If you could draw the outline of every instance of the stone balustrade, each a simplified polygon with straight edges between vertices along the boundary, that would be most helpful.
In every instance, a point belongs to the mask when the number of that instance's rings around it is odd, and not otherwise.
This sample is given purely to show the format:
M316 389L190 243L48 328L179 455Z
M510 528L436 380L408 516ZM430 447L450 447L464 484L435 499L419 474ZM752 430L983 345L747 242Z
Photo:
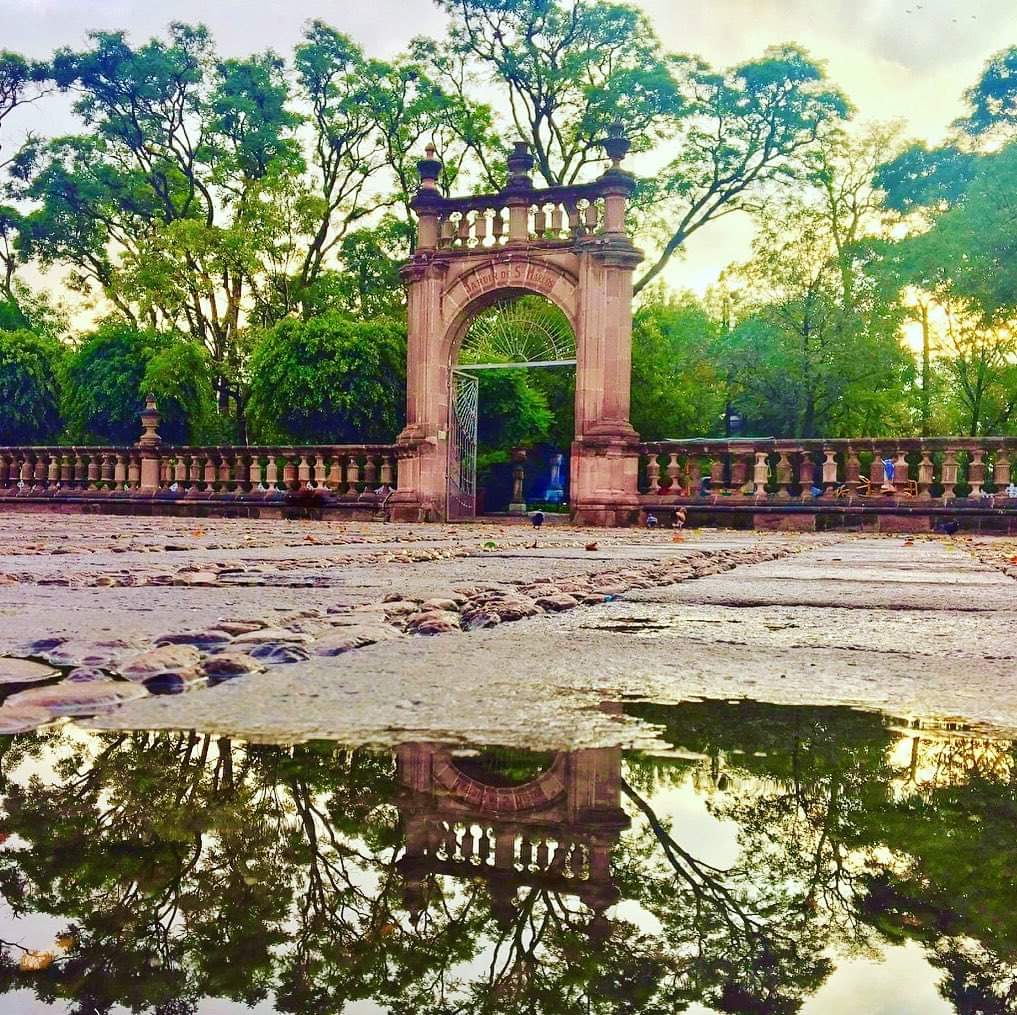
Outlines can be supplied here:
M647 496L692 498L745 497L770 500L859 499L869 502L911 498L916 501L1007 498L1017 457L1017 438L977 438L947 437L919 439L857 439L811 440L758 439L668 441L641 445L641 491Z
M107 496L113 494L138 494L191 497L227 494L247 498L267 497L319 490L341 499L377 498L393 490L397 477L396 448L391 445L332 445L265 447L242 446L201 447L161 445L147 448L140 445L131 447L81 447L49 446L0 448L0 496L43 495Z
M532 198L515 199L512 205L504 203L511 198L498 195L465 199L450 199L442 202L438 215L438 249L448 251L459 251L502 246L510 242L568 245L583 237L596 234L603 225L603 204L600 189L595 184L563 188L551 188L535 192Z

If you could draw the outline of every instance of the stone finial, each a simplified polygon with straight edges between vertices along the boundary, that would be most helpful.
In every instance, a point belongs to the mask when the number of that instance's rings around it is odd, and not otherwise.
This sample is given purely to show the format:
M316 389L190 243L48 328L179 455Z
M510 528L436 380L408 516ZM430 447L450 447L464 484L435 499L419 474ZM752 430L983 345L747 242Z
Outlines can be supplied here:
M506 161L509 172L509 177L506 190L529 190L534 188L530 174L535 163L535 159L530 152L528 142L519 140L514 143L513 150Z
M621 163L631 146L629 139L625 136L623 123L615 120L609 127L608 136L600 143L612 162L611 170L620 170Z
M156 447L160 445L162 440L156 431L162 416L158 413L155 395L151 393L146 398L145 408L140 414L143 431L138 443L139 447Z
M418 161L417 166L420 179L420 185L422 189L437 190L437 180L442 170L442 163L436 156L436 148L431 142L425 148L425 158Z

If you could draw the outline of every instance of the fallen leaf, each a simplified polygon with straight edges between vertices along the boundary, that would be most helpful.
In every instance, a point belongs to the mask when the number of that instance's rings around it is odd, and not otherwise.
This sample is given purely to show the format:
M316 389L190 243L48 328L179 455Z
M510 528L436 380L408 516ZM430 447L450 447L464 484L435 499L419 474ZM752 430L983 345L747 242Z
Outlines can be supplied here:
M598 547L598 542L590 542L585 545L585 550L590 551L596 551Z

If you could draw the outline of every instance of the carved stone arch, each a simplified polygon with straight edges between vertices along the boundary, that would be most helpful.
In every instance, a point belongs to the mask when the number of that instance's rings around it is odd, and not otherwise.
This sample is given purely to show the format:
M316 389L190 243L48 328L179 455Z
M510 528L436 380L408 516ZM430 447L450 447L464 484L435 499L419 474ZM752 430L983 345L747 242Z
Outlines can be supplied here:
M448 518L449 414L453 359L471 318L497 300L532 292L559 307L571 323L576 345L576 432L571 451L571 506L574 519L588 524L629 524L639 516L637 488L638 438L629 421L631 358L632 271L642 258L625 233L625 205L635 179L619 167L628 142L618 135L603 142L613 164L599 179L589 184L535 190L529 176L534 160L521 141L509 159L509 183L500 194L445 199L436 188L441 166L431 151L418 165L422 182L413 203L419 221L417 250L401 274L408 288L407 424L400 436L398 488L389 504L391 516L401 521Z

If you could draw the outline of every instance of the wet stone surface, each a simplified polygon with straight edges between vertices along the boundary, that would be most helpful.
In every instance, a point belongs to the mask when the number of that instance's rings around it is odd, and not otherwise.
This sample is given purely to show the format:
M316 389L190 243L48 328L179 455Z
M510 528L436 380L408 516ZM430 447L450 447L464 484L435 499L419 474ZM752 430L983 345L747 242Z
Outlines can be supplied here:
M845 703L905 715L1017 730L1012 610L1014 583L990 541L865 536L639 531L532 530L523 526L419 526L176 520L46 517L0 514L1 569L13 579L0 587L0 652L16 665L46 665L71 684L92 685L96 705L92 725L126 728L188 728L255 738L299 740L325 737L366 744L392 744L406 735L537 748L653 743L654 731L630 717L604 714L595 707L605 698L681 701L693 697L749 697L781 703ZM108 681L132 684L145 693L127 704L105 692ZM304 588L274 582L279 575L302 576Z

